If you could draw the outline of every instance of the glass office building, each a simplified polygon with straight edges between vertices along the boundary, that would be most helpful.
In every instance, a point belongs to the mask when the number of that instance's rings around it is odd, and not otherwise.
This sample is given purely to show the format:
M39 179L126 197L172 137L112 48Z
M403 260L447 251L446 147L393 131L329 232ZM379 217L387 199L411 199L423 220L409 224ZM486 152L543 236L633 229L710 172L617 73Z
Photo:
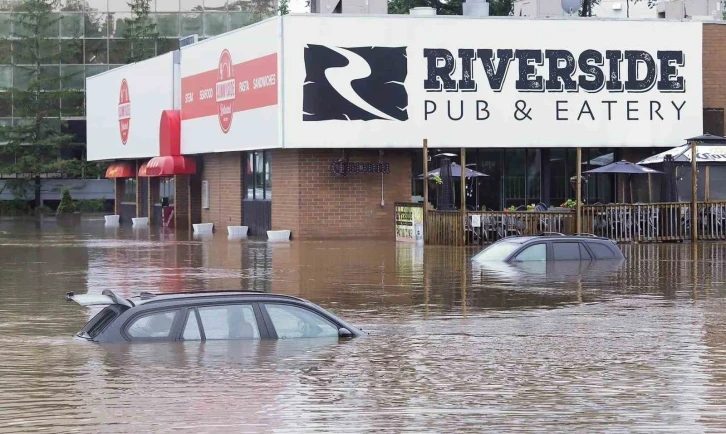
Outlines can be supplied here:
M127 19L134 18L127 0L62 0L57 3L58 22L43 35L60 41L50 46L60 48L60 56L52 56L57 62L43 66L44 73L64 78L60 85L67 89L79 90L77 95L58 101L57 124L65 123L64 129L75 135L79 145L62 158L85 158L85 78L125 64L131 46L123 37ZM203 39L245 26L276 14L276 2L272 0L240 1L214 0L150 0L149 4L159 37L155 50L157 55L178 49L180 37L196 34ZM23 65L23 51L17 41L13 41L12 36L19 31L13 28L12 11L16 2L0 0L0 125L7 125L20 120L15 116L12 100L7 92L2 92L3 88L28 86L29 77Z

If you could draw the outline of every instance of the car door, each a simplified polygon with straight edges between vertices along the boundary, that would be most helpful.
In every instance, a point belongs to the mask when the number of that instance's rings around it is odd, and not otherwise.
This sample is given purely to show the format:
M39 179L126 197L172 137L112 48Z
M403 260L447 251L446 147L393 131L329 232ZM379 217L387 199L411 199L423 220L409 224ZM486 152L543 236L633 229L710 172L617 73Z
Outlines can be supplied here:
M338 338L340 325L325 315L313 309L301 304L288 303L277 301L272 301L268 302L261 302L260 307L269 331L272 338L282 339L305 338Z
M258 304L253 302L228 302L224 303L206 304L188 307L185 312L185 318L177 339L187 341L239 340L254 340L268 338L269 332L261 314Z
M543 262L548 260L549 253L548 252L547 243L543 242L535 243L527 245L519 251L514 254L510 262L526 262L541 261Z

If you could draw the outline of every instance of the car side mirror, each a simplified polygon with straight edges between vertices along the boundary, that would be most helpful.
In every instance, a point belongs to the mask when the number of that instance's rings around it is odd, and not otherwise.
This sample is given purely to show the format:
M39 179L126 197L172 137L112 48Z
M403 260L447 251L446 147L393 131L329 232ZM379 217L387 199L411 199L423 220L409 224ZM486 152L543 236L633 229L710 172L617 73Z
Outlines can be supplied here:
M338 330L339 336L341 338L349 338L353 336L351 332L351 331L346 328L339 328L339 332Z

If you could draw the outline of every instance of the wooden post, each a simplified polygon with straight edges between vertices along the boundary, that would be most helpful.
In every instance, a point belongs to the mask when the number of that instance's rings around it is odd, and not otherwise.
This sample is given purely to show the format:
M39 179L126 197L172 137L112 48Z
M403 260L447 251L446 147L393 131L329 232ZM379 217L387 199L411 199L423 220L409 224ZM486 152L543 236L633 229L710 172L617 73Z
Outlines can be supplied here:
M423 239L425 244L427 236L426 237L428 226L427 228L428 210L428 204L429 200L428 187L428 143L427 139L423 139L423 197L424 195L423 204L423 216L422 220L423 224Z
M576 152L576 199L575 197L576 204L575 233L582 233L582 207L581 203L582 199L582 160L582 151L581 147L577 147Z
M691 239L693 243L697 242L698 232L697 224L698 216L698 211L697 206L698 202L697 193L697 148L696 143L694 140L691 145L691 156L692 162L691 166L692 176L692 185L691 218Z
M460 205L461 207L460 211L461 215L462 233L462 240L464 247L466 244L466 221L467 217L466 212L466 157L466 149L462 147L460 152L461 156L461 166L460 189Z
M650 173L647 175L648 179L648 202L651 203L652 203L652 187L651 183L652 179L651 180L651 175Z

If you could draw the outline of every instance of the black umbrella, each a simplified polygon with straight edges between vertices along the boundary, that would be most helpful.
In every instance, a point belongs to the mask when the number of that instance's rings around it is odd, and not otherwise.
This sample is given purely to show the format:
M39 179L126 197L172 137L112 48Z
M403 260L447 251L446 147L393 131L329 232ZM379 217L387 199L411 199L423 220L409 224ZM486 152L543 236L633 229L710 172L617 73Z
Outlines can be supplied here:
M586 174L623 174L627 175L640 174L661 174L664 172L642 166L623 160L624 161L615 162L602 167L601 167L584 172ZM631 199L631 203L633 197L632 182L632 178L630 181ZM625 202L625 187L623 184L623 193L622 198Z
M615 174L646 174L663 173L663 172L645 167L626 161L621 161L619 162L615 162L602 167L583 172L583 173L588 174L606 173Z

